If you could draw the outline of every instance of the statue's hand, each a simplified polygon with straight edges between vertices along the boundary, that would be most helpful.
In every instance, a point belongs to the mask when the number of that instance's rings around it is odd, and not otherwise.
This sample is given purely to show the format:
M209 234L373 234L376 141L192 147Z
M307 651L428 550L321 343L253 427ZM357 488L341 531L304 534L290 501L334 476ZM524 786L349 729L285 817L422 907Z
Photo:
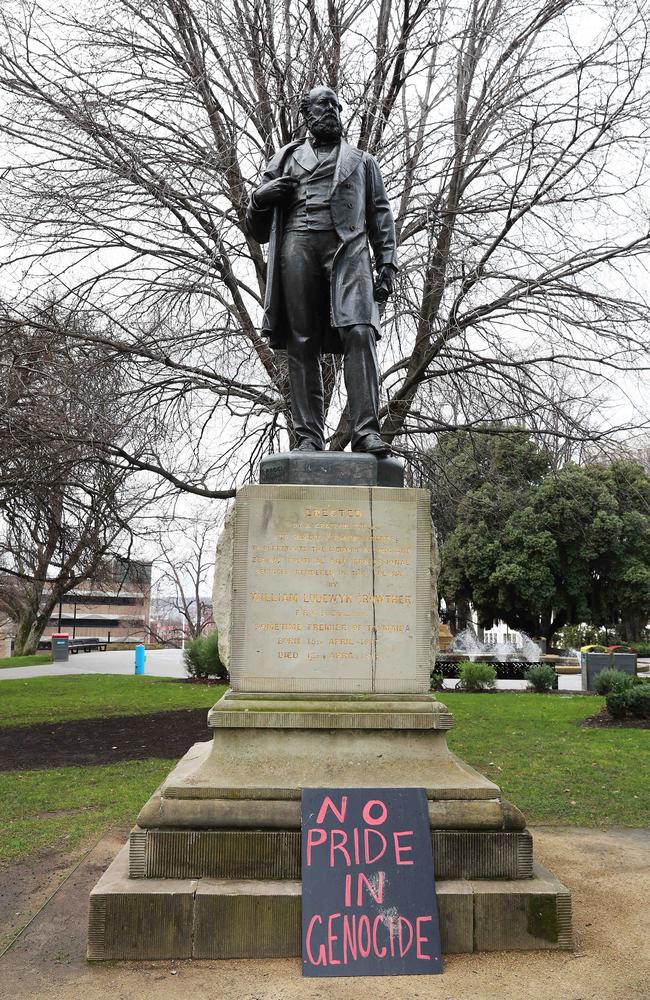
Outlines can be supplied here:
M296 179L290 176L281 176L262 185L255 190L254 195L254 202L255 206L264 209L270 208L284 203L289 199L298 183Z
M390 265L383 265L380 270L374 288L374 297L376 301L381 303L386 302L393 292L394 288L394 268Z

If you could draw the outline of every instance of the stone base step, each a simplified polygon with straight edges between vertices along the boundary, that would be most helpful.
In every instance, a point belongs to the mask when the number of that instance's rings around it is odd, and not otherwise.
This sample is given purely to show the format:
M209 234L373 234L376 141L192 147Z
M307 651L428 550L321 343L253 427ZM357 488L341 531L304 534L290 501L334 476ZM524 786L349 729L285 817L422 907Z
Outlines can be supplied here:
M213 741L194 744L140 811L136 825L149 829L300 829L300 801L303 787L424 788L427 794L431 829L524 831L525 818L518 808L502 799L498 787L447 749L443 731L378 731L362 733L342 730L273 730L263 729L217 731ZM264 737L263 746L253 736Z
M256 694L229 690L208 712L208 727L213 730L234 729L330 730L335 729L356 730L450 730L453 725L453 716L434 695L388 696L367 696L351 698L345 694L337 697L302 695Z
M301 879L301 831L237 830L191 830L143 829L136 827L129 836L129 877L137 878ZM435 874L437 879L529 879L533 873L533 855L532 838L529 832L471 831L431 830Z
M277 958L299 956L301 947L300 881L294 880L177 879L128 879L128 848L126 844L90 894L88 959L92 960ZM536 864L531 880L445 880L437 888L443 953L524 949L571 949L571 893L549 873Z

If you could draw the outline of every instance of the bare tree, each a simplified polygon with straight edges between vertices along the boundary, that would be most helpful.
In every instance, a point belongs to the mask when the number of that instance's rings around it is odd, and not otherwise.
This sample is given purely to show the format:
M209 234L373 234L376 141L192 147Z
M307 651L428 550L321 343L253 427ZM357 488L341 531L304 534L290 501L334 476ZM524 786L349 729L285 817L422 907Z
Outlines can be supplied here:
M639 434L618 443L616 448L612 450L612 457L626 460L634 462L641 466L647 475L650 475L650 435L646 434ZM589 456L589 460L595 464L603 461L603 457L598 451Z
M176 620L180 620L182 632L194 639L213 628L211 589L216 539L213 520L202 516L200 512L195 516L176 516L168 520L166 528L159 532L156 563L158 568L157 581L159 600L164 599L168 613Z
M101 581L108 554L121 550L128 557L136 520L154 494L134 474L132 468L106 461L105 447L129 438L129 418L120 402L121 373L106 351L43 333L42 329L16 323L6 314L0 328L0 610L16 628L15 653L33 653L54 609L66 593L91 577Z
M235 480L253 472L261 453L278 448L288 425L286 365L259 335L265 256L244 230L244 210L265 158L299 132L298 98L319 80L338 88L347 110L350 140L378 156L396 210L401 269L396 297L383 313L381 434L407 456L427 447L437 433L488 421L535 422L538 433L568 436L573 448L645 418L586 420L573 407L571 424L552 417L569 404L561 388L579 380L587 394L642 374L648 368L646 255L650 245L644 201L648 180L645 126L649 109L646 8L630 0L590 10L572 0L472 0L456 6L416 0L112 0L87 13L65 0L6 0L0 22L0 84L8 97L0 123L6 144L0 208L7 229L6 264L32 296L46 280L49 293L106 318L101 332L80 331L81 340L138 362L131 386L155 428L154 440L136 456L124 447L110 454L205 497L229 497ZM335 362L329 366L330 448L341 449L350 441Z

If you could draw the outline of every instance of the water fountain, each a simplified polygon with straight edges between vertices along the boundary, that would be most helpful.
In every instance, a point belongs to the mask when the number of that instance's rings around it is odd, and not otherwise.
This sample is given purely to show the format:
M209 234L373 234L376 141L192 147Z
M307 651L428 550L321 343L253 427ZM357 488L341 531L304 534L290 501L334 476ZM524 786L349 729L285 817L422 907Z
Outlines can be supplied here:
M574 650L568 650L565 655L549 654L543 653L540 645L524 632L518 632L518 643L508 642L488 643L479 639L471 628L466 628L455 635L449 648L440 650L436 662L436 668L446 680L451 681L458 677L458 665L465 661L494 663L498 681L514 681L523 682L526 671L530 664L537 663L547 664L553 668L558 675L580 673L580 654Z
M579 650L572 648L564 650L564 655L550 657L548 658L558 674L581 674L581 654Z
M445 659L465 660L487 662L525 661L529 663L539 662L542 657L541 647L525 633L518 633L521 637L521 645L510 642L487 643L478 639L476 635L471 628L466 628L454 636L451 649L445 653Z

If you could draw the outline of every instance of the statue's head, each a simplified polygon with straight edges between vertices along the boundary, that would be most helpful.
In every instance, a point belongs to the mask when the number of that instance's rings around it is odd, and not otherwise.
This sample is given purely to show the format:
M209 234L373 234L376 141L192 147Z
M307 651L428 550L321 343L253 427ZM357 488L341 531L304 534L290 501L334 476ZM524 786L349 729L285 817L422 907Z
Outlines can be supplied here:
M338 141L342 134L342 126L340 116L341 107L337 95L330 87L318 86L308 92L301 102L300 108L310 134L316 139L322 141L328 140Z

